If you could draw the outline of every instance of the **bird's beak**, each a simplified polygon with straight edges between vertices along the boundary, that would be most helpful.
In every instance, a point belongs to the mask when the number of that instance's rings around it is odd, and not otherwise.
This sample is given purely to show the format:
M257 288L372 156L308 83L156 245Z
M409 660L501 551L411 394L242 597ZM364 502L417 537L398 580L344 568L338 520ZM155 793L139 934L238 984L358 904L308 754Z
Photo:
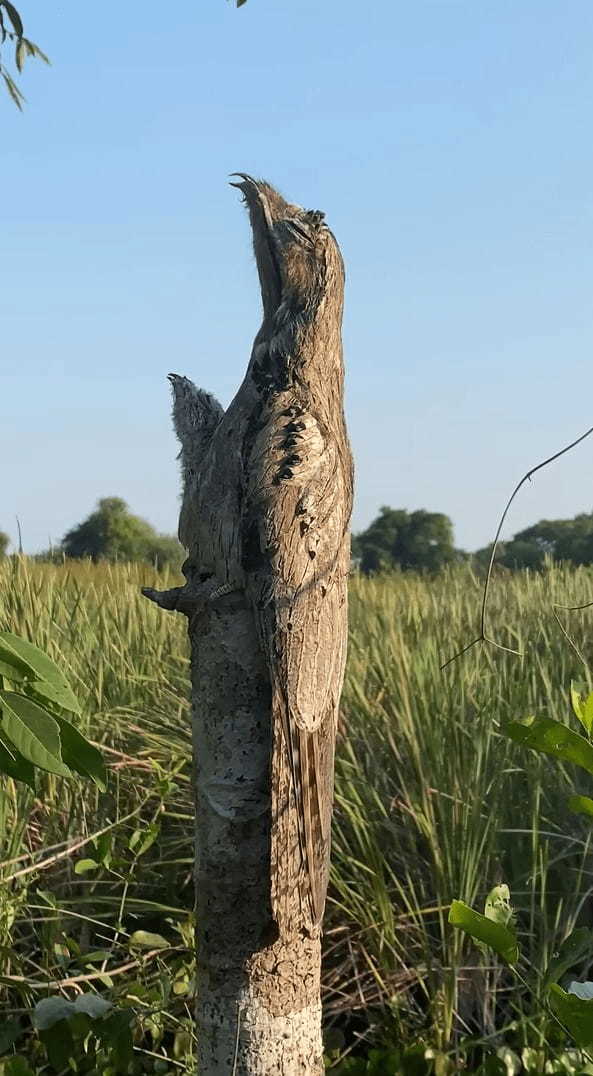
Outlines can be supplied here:
M273 228L273 219L268 194L264 183L259 182L247 174L243 173L233 173L230 175L239 177L240 182L235 183L231 181L230 185L237 188L241 191L250 209L255 205L259 205L261 209L267 228L271 232Z

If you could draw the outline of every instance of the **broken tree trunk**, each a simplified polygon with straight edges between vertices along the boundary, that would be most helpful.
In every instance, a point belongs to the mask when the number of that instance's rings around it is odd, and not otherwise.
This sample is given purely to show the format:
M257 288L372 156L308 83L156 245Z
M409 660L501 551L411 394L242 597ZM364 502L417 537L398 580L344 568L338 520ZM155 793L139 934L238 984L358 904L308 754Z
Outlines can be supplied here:
M346 649L350 517L352 493L351 458L344 424L341 337L343 266L337 243L319 214L289 204L268 185L243 175L239 184L249 210L264 311L245 379L225 414L215 400L186 379L172 375L175 427L180 440L184 488L179 537L188 550L185 586L168 592L145 591L150 599L188 615L191 647L196 813L197 1006L198 1070L201 1076L313 1076L323 1071L320 992L320 930L328 879L335 736Z

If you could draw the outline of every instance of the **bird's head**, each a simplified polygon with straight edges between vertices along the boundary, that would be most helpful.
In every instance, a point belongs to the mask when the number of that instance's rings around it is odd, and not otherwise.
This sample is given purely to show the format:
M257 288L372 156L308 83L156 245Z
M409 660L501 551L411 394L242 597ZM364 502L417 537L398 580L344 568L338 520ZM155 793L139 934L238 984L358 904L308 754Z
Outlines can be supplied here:
M324 214L319 211L309 211L289 203L267 182L255 179L243 173L236 173L240 182L233 183L242 193L249 212L265 317L273 317L283 303L293 310L302 310L317 306L326 295L331 294L341 313L344 275L343 261L336 240L324 221Z

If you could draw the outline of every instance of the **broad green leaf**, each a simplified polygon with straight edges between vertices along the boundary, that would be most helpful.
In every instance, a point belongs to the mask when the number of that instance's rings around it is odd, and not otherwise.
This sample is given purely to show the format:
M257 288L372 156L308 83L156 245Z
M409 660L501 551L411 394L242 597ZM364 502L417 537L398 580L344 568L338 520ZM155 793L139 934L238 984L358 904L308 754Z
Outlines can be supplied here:
M568 800L568 806L571 811L576 814L583 814L593 816L593 799L582 795L572 795Z
M448 922L452 925L461 929L475 939L491 948L504 960L511 965L517 962L519 953L515 935L509 927L492 921L474 910L462 901L454 900L451 905Z
M89 777L102 792L106 791L107 783L107 775L105 765L99 750L89 743L73 725L64 718L56 714L52 716L58 725L60 734L62 759L70 769L85 777Z
M529 717L523 721L514 721L506 724L501 731L515 742L565 761L574 763L593 775L593 747L585 738L574 732L566 725L548 718Z
M84 965L89 964L102 962L110 959L112 955L109 950L96 950L90 952L81 954L80 959Z
M13 1046L16 1041L22 1036L23 1030L17 1020L13 1019L0 1020L0 1054L4 1053Z
M34 767L31 762L24 758L12 743L8 739L4 737L0 727L0 773L10 777L27 785L34 791L35 789L35 772Z
M4 677L15 683L27 678L30 674L29 670L24 665L10 664L0 659L0 676Z
M571 968L585 957L593 955L593 933L585 927L574 929L562 943L557 952L549 962L545 978L546 985L557 981Z
M589 735L593 726L593 692L590 692L587 685L582 682L571 682L570 692L572 707L575 714L586 730Z
M570 1033L578 1046L587 1047L593 1045L593 1000L584 1000L573 994L567 993L558 984L554 983L549 988L548 996L551 1010L561 1023Z
M112 1013L99 1022L94 1030L103 1045L111 1049L113 1053L113 1061L120 1072L126 1073L133 1058L133 1045L132 1034L130 1025L131 1015L128 1011L119 1010Z
M105 1016L107 1012L111 1011L113 1007L111 1002L96 994L90 993L78 995L74 1003L74 1011L83 1013L93 1019L101 1018Z
M36 680L27 682L26 689L27 693L31 692L35 697L40 698L42 704L49 702L61 708L76 714L80 714L80 704L67 684L54 684L43 681Z
M68 681L56 664L42 651L27 640L21 638L9 632L0 632L0 659L9 664L15 664L20 667L25 666L33 680L39 680L69 689Z
M129 945L132 949L134 947L151 948L149 949L165 948L169 947L169 942L161 935L141 930L133 932L129 939Z
M74 1042L71 1028L65 1019L39 1031L41 1041L45 1046L50 1064L56 1073L67 1072L70 1068L70 1059L75 1056Z
M98 862L91 858L83 858L85 859L78 860L75 865L74 870L77 875L81 875L93 870L97 870L100 865Z
M38 1001L33 1010L32 1018L34 1027L39 1030L45 1030L51 1027L56 1023L70 1017L74 1011L74 1004L61 997L50 997Z
M70 777L71 772L62 760L59 727L55 719L30 699L11 692L0 691L0 707L2 711L2 732L14 745L23 757L42 769L55 774Z

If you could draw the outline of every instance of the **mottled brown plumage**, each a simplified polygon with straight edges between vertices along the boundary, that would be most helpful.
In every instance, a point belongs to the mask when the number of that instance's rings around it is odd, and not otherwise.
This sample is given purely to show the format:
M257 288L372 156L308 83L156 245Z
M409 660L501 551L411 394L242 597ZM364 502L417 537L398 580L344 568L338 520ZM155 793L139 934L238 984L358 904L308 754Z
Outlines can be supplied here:
M343 413L343 369L341 343L343 265L338 245L319 212L309 212L288 203L268 184L242 175L238 184L249 210L263 303L263 317L245 379L226 413L212 425L206 452L191 481L191 526L181 528L189 546L189 573L245 592L253 610L270 679L272 706L271 788L272 804L271 888L273 914L280 926L298 917L308 928L315 928L322 918L328 879L336 722L345 661L350 516L352 497L352 466Z

